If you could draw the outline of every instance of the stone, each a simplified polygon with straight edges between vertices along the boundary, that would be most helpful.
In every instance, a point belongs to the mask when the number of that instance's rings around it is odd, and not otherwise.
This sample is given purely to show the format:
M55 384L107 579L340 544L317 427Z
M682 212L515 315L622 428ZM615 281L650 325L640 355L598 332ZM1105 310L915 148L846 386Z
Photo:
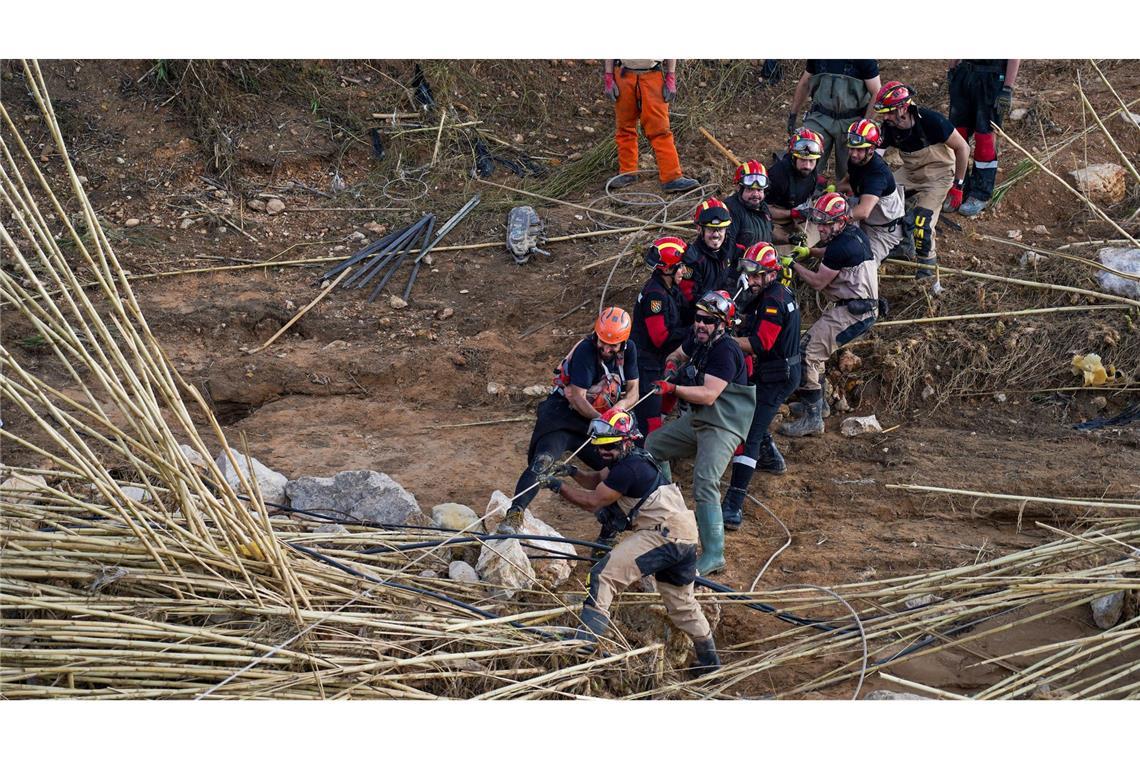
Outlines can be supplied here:
M1022 269L1027 269L1031 267L1036 267L1043 258L1040 254L1032 251L1026 251L1020 258L1019 264Z
M1097 256L1101 264L1110 269L1135 276L1140 276L1140 248L1107 247L1099 250ZM1097 278L1100 288L1104 291L1134 299L1140 299L1140 282L1103 270L1097 273Z
M209 465L207 458L190 446L182 443L179 447L183 455L192 466L202 472L208 471Z
M489 382L486 387L487 393L490 395L496 396L501 395L506 392L506 387L501 384L493 382Z
M266 202L265 210L268 214L273 215L279 214L285 210L285 204L280 198L272 198Z
M868 433L882 432L882 428L875 415L861 417L849 417L843 420L841 427L841 431L844 436L853 437Z
M122 486L121 490L124 496L131 501L140 502L149 502L151 498L150 492L143 488L135 486Z
M272 504L288 505L286 490L288 479L283 475L267 467L254 458L250 457L254 477L263 500L267 505ZM248 495L241 486L238 475L235 471L225 450L215 460L224 480L232 486L242 495ZM249 465L244 454L231 450L234 459L237 463L240 472L249 479Z
M393 295L390 299L389 303L391 307L396 310L400 310L405 308L409 305L405 300L398 296Z
M309 528L309 533L320 534L329 534L333 535L348 534L349 532L346 526L336 523L320 523Z
M434 578L438 577L438 573L436 571L430 570L424 570L417 574L419 577L428 578Z
M536 384L523 388L522 392L525 396L532 397L544 397L550 394L551 386L542 384Z
M911 693L901 692L886 690L876 690L865 695L862 700L928 700L931 698Z
M1007 231L1007 237L1013 240L1020 240L1022 237L1022 231L1019 229L1012 229Z
M361 242L365 240L366 236L361 232L359 231L355 231L349 234L348 239L351 242Z
M545 585L556 587L565 582L573 572L572 560L566 559L531 559L536 579ZM577 554L577 549L573 545L557 541L544 541L537 539L527 540L524 550L529 558L560 553L570 553ZM542 535L557 538L564 538L559 532L533 514L530 510L526 510L519 534L528 535Z
M450 580L466 583L475 583L479 582L480 578L475 569L468 562L456 560L450 563L448 569L448 576Z
M438 318L441 322L449 319L454 315L455 311L452 307L448 307L439 312Z
M1008 117L1010 121L1020 121L1025 119L1028 114L1028 108L1017 108L1011 110Z
M179 224L179 229L184 230L188 229L196 223L198 219L191 217L187 217L182 220Z
M1122 615L1124 602L1124 591L1121 590L1094 600L1090 604L1094 623L1102 630L1110 629L1118 623Z
M47 487L46 479L41 475L14 475L0 484L0 501L16 506L34 504L36 500L36 494Z
M442 503L431 507L431 523L434 527L457 531L471 531L478 532L482 531L481 519L471 508L465 505L456 503Z
M941 597L933 594L925 594L917 596L911 597L904 600L904 607L908 610L912 610L920 607L932 605L945 600Z
M513 599L519 590L531 588L535 581L535 571L518 538L490 541L483 545L476 567L480 580L497 587L490 595L496 599L502 600Z
M247 207L252 210L257 211L264 211L266 208L266 203L262 200L258 199L254 199L247 202Z
M142 222L137 218L128 218L123 225L126 227L135 227L137 226Z
M1039 224L1032 228L1032 232L1036 234L1045 235L1049 234L1048 228L1045 225Z
M1007 397L1005 393L999 392L994 395L994 400L998 403L1004 403L1007 401Z
M1108 406L1108 402L1105 396L1095 396L1090 403L1094 410L1098 411L1102 411Z
M937 393L931 385L925 385L921 392L921 397L924 402Z
M377 235L384 235L388 230L387 226L373 221L365 224L364 228L370 232Z
M1095 203L1105 205L1112 205L1118 203L1124 199L1126 191L1126 171L1122 166L1112 163L1101 163L1068 172L1074 181L1076 189Z
M330 342L321 348L320 351L322 352L334 350L343 350L349 347L350 344L346 341L339 339Z
M293 507L336 518L363 522L421 526L425 526L430 522L421 510L414 496L388 475L370 470L341 471L332 477L320 477L304 476L288 483L286 493Z

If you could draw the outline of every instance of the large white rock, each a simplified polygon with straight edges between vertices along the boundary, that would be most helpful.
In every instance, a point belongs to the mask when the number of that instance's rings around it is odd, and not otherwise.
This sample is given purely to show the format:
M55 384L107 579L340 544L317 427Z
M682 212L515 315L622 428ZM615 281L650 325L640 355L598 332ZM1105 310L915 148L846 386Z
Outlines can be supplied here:
M288 482L286 492L294 508L316 512L331 517L365 522L425 526L429 522L413 496L388 475L370 470L343 471L330 478L305 476Z
M1093 203L1111 205L1123 201L1126 191L1126 171L1122 166L1112 163L1102 163L1075 170L1070 172L1077 190L1089 198Z
M0 500L15 506L34 504L38 493L47 486L46 479L41 475L14 475L0 484Z
M931 698L912 693L891 691L889 690L876 690L867 694L862 698L865 700L928 700Z
M1107 247L1098 250L1098 259L1104 265L1116 271L1140 277L1140 249L1115 247ZM1097 278L1102 290L1134 299L1140 299L1140 282L1113 274L1102 270L1097 273Z
M479 576L474 568L468 562L456 560L451 562L448 569L448 575L449 579L459 582L466 583L476 583L480 581Z
M1094 600L1090 604L1094 622L1102 630L1110 629L1118 623L1122 615L1124 603L1124 591L1121 590Z
M431 512L432 526L457 531L482 532L481 520L473 510L465 505L456 503L442 503L432 507Z
M867 433L876 432L882 432L882 428L875 415L863 417L849 417L843 420L841 427L841 432L844 436L853 437Z
M283 475L267 467L251 456L248 461L252 462L253 476L256 480L258 488L265 503L287 505L286 486L288 479ZM215 461L225 481L237 489L239 494L245 493L241 487L237 472L233 468L224 450ZM250 476L249 469L245 455L239 452L230 450L237 464L240 471L248 480Z
M534 568L536 579L544 585L557 587L568 579L573 572L572 559L532 559L531 563ZM566 543L533 539L527 541L524 550L528 557L539 557L561 552L577 554L576 546ZM527 510L524 514L524 518L519 533L529 535L541 535L562 538L562 534Z
M491 595L497 599L512 599L520 589L526 589L532 587L535 581L535 571L519 540L515 539L489 540L483 547L476 566L476 572L484 582L499 587Z
M505 515L507 510L511 504L510 499L501 491L496 489L492 494L488 504L484 512L483 522L488 532L493 532ZM524 520L526 513L524 512Z

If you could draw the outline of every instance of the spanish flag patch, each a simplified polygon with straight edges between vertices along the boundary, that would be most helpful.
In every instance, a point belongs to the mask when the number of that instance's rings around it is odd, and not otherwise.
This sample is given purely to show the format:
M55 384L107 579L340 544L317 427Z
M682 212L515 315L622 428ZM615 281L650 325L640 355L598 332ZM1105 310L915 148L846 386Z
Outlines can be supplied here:
M765 307L765 312L769 314L777 314L778 310L775 308L771 307L767 307L766 309Z

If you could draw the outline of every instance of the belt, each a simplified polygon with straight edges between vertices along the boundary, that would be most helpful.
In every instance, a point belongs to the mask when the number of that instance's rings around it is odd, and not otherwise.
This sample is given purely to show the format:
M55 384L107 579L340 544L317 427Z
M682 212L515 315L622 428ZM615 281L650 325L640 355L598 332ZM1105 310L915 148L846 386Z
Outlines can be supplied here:
M653 71L659 71L663 69L660 63L650 68L644 69L640 69L628 67L624 65L620 65L622 69L633 73L645 73Z
M980 65L967 62L962 62L959 65L979 73L991 73L1004 74L1005 70L1001 67L990 65Z
M763 362L758 363L756 368L757 370L781 367L793 367L801 364L801 357L798 353L791 357Z
M870 223L865 220L859 223L864 226L879 228L891 228L895 227L900 223L904 221L905 217L900 217L883 224L876 224Z
M864 113L864 109L857 109L840 112L837 112L817 104L813 104L810 110L813 112L817 112L835 119L854 118L860 116Z

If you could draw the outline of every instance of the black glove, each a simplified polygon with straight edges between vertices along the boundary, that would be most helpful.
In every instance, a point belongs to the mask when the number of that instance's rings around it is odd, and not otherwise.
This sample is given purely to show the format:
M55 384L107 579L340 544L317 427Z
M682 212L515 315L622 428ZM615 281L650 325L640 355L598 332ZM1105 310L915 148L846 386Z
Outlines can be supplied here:
M787 125L787 131L789 135L796 131L797 115L795 112L791 112L788 114Z
M789 234L788 243L794 247L805 246L807 245L807 237L806 233L799 231Z
M1003 86L995 101L995 105L1003 120L1010 112L1012 100L1012 88L1008 86Z
M579 468L575 465L571 463L563 463L557 465L550 470L550 474L556 476L561 476L572 477L579 472Z
M555 493L559 493L563 484L562 480L557 478L552 475L544 475L538 479L540 487L549 489Z

